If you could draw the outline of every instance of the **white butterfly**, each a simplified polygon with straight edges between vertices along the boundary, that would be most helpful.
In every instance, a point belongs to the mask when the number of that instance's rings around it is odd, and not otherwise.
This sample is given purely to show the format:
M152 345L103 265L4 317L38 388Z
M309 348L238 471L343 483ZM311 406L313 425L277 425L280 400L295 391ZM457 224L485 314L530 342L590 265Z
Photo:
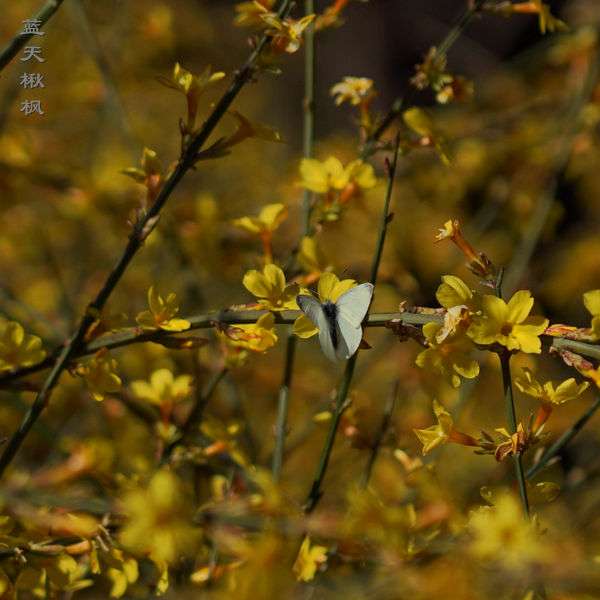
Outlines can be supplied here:
M297 304L319 330L319 342L324 353L331 361L336 361L350 358L357 350L362 338L362 330L361 325L371 302L374 287L371 283L363 283L342 294L335 303L328 301L322 303L312 296L300 294L297 298Z

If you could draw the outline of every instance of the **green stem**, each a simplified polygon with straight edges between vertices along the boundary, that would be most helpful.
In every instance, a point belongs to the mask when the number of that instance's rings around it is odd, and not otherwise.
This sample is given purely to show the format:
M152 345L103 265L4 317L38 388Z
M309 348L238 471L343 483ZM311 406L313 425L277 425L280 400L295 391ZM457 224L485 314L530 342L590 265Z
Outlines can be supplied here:
M510 433L514 435L517 431L517 422L511 376L510 367L510 359L511 355L509 351L504 351L499 354L501 365L504 394ZM522 503L525 514L529 518L529 503L526 486L526 482L522 462L522 457L519 451L514 456L515 471Z
M321 486L326 473L340 421L347 404L348 395L358 355L358 351L348 359L336 400L335 409L318 465L304 508L306 513L312 512L322 497ZM389 210L395 177L400 145L400 138L397 134L396 139L392 164L388 164L388 181L380 225L378 238L374 254L371 270L370 280L373 285L377 283L378 272L386 237L387 229L390 220ZM364 322L370 321L368 314Z
M315 127L315 102L316 80L315 76L316 62L314 21L307 28L304 34L304 88L303 111L303 158L311 158L314 153ZM279 391L275 446L272 461L272 472L275 480L279 479L282 467L285 443L285 438L287 434L287 417L289 409L290 390L293 372L295 351L297 343L297 337L290 331L287 341L283 380ZM309 236L311 232L311 218L313 202L313 193L306 188L303 193L303 236ZM314 0L305 0L305 15L314 14Z
M191 323L190 329L185 332L177 333L160 330L142 331L137 327L127 329L108 335L102 336L80 347L72 356L72 360L93 354L104 347L110 350L146 342L162 343L163 341L187 335L194 330L209 329L220 323L230 325L253 324L268 311L231 311L226 310L182 317ZM363 327L386 327L391 321L419 327L430 322L442 323L442 318L439 314L402 312L403 313L370 313ZM0 389L10 383L22 378L50 368L54 365L62 350L62 346L53 351L43 360L33 365L18 367L0 374ZM548 347L560 350L568 350L595 360L600 360L600 345L562 338L545 336ZM291 325L302 313L296 309L274 313L276 325Z
M29 410L18 428L11 437L0 456L0 479L12 461L33 426L49 402L52 391L64 370L83 344L87 331L103 308L150 231L156 225L162 209L181 180L196 164L198 154L241 90L254 76L258 59L270 39L264 35L241 69L237 71L230 85L198 132L194 135L183 152L175 168L163 185L154 203L134 226L125 249L94 300L90 303L75 332L58 356L51 371ZM292 0L282 0L279 15L286 15Z
M18 33L0 53L0 71L2 71L14 58L34 35L32 34L23 35ZM44 26L59 9L64 0L48 0L43 6L38 13L31 18L35 20L41 21L40 28Z
M295 335L289 334L287 340L283 381L279 389L278 404L278 410L275 435L276 434L274 451L272 459L272 472L274 480L279 480L281 472L285 446L285 440L287 433L287 419L289 407L289 397L292 380L295 351L297 343L297 339Z
M335 408L325 442L311 487L304 506L305 513L309 514L315 509L323 494L321 487L328 466L336 435L342 415L347 406L346 402L356 362L357 352L347 361L343 377L342 383L337 395Z
M216 389L218 385L229 371L226 366L217 371L213 376L201 394L199 394L193 407L190 413L181 427L181 437L176 441L172 443L164 449L161 459L161 464L166 463L171 455L175 448L182 444L198 427L201 422L204 410Z
M315 72L316 67L314 20L307 28L304 35L304 88L303 111L303 158L312 158L314 154L315 126L315 106L316 84ZM313 193L306 188L303 193L303 236L311 235L311 218L313 198ZM314 0L305 0L305 15L314 14Z
M568 444L587 423L600 407L600 395L598 395L592 405L575 421L571 427L567 430L543 453L538 462L529 468L526 473L526 478L530 479L534 477L541 471L542 471L549 461L555 456Z

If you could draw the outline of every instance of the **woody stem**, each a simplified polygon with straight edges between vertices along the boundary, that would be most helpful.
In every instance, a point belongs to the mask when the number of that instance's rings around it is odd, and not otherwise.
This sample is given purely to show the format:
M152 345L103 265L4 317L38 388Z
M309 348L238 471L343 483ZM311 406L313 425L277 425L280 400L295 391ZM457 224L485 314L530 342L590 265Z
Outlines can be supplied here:
M505 402L510 433L514 435L517 431L517 422L510 368L510 361L511 353L506 350L499 353L502 375ZM523 507L526 517L529 517L529 502L527 493L525 476L522 461L522 457L520 452L515 452L514 457L515 471L520 494Z

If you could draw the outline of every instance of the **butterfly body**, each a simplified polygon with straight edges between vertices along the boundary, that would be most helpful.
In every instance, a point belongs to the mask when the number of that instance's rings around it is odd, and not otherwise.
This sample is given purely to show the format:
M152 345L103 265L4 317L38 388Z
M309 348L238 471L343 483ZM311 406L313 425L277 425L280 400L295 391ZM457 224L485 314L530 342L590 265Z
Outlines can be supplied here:
M330 301L322 303L312 296L304 295L299 295L296 300L300 308L319 329L319 342L324 353L331 361L336 361L350 358L357 350L362 338L362 322L368 310L373 295L373 285L369 283L364 283L349 290L340 296L335 303Z
M328 323L328 327L332 340L332 344L335 349L338 345L338 336L336 322L337 313L338 313L335 303L330 301L326 301L322 306L324 313Z

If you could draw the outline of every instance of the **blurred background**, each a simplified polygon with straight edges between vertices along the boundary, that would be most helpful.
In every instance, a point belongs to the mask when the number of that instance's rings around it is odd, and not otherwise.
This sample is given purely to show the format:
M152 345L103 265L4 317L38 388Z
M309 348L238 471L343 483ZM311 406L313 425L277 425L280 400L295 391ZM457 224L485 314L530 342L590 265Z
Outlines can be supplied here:
M409 80L430 47L440 43L466 5L455 0L375 0L349 3L342 27L326 30L317 40L316 157L322 160L334 153L345 164L358 156L357 120L348 106L335 107L329 88L348 75L373 78L378 94L373 107L383 115L396 97L407 95L431 114L451 160L448 167L428 148L402 156L393 201L393 213L373 311L395 312L401 302L436 307L435 292L443 274L453 273L476 285L453 245L433 243L436 232L449 218L458 218L472 244L506 269L506 293L529 288L537 300L535 310L555 323L589 326L581 293L600 287L600 88L585 81L598 58L588 59L600 25L600 8L596 0L550 1L552 12L571 26L568 33L542 35L536 15L480 15L448 52L448 70L474 81L474 96L469 102L437 106L431 93L410 90ZM169 77L176 61L196 74L208 65L231 76L249 54L249 31L233 25L235 2L190 0L94 1L66 0L40 41L46 61L35 67L45 75L46 88L34 94L43 101L44 115L23 116L19 104L32 94L17 85L25 64L16 60L0 75L0 312L42 338L48 350L65 340L125 245L132 213L139 205L144 190L119 172L138 165L144 146L154 149L166 168L179 154L178 119L185 113L184 97L160 84L158 77ZM256 214L264 204L282 202L290 214L274 237L275 261L283 265L299 234L301 197L298 167L301 156L303 76L302 51L282 60L282 75L262 74L239 95L235 109L282 132L283 144L249 140L224 158L202 164L179 185L157 227L110 300L110 313L126 313L128 326L145 306L149 285L178 295L182 315L193 315L253 300L241 283L246 270L261 267L260 243L231 225L231 219ZM373 481L383 489L393 477L395 447L416 454L421 450L411 429L431 425L431 401L435 398L454 408L461 429L473 432L503 426L504 416L497 363L482 354L482 377L459 392L414 366L417 344L397 342L388 331L370 331L366 336L373 348L359 359L351 408L327 480L325 505L337 506L345 494L345 483L358 477L394 381L401 380L400 402ZM76 440L97 436L111 441L114 470L130 473L148 471L154 462L145 432L125 417L117 402L92 403L79 381L65 377L48 412L20 459L23 467L63 460ZM277 394L282 374L285 333L281 328L279 346L226 376L209 407L211 418L243 423L240 446L253 464L270 465ZM299 345L291 402L289 448L282 478L298 501L306 491L327 427L314 422L313 416L329 408L338 373L327 364L314 339ZM368 277L384 190L382 182L324 230L318 241L337 274L363 281ZM579 525L587 525L586 539L592 540L598 532L598 419L594 419L551 476L571 484L558 502L547 508L550 520L566 519L577 506ZM477 504L481 485L505 482L511 467L451 446L442 452L435 493L453 507ZM124 385L161 367L200 374L198 385L204 385L223 363L218 344L213 335L197 355L148 344L115 351ZM1 1L0 39L4 44L39 7L38 0ZM0 434L7 435L17 425L32 397L28 392L4 392L0 412ZM518 358L516 363L537 368L541 377L562 379L573 375L561 362L548 356ZM553 437L566 428L593 399L590 392L557 412L550 424ZM204 95L203 115L225 88L225 83ZM215 137L234 130L233 119L225 119ZM533 405L519 397L519 411L524 419ZM382 177L384 152L371 161Z

